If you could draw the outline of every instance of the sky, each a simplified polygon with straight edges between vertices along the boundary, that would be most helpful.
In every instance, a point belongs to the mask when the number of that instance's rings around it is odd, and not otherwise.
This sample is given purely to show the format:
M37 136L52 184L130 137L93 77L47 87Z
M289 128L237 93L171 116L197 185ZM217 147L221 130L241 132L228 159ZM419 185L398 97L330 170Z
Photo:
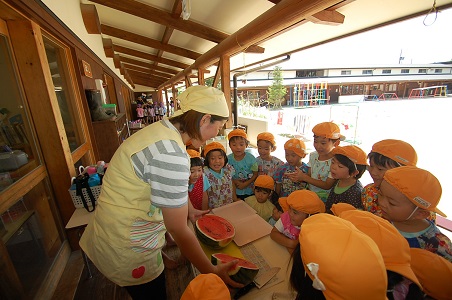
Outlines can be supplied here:
M318 57L322 57L322 66L328 65L329 66L349 64L361 65L376 64L398 64L401 51L404 58L401 64L421 64L446 61L452 60L452 44L450 40L450 31L452 27L452 8L438 13L436 20L434 15L422 16L387 26L343 39L320 46L292 54L291 59L291 65L294 61L307 62L313 62L318 63Z

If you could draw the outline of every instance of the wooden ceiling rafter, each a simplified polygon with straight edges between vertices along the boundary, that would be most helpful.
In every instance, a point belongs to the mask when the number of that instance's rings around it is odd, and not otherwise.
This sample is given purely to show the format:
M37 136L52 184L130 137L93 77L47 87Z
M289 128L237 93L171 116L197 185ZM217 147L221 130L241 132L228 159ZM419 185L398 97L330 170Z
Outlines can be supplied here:
M159 41L124 30L103 24L101 24L101 30L103 34L125 40L159 50L160 50L174 54L191 59L196 60L201 54L194 51L188 50L183 48L168 44L164 44Z
M326 9L341 2L337 0L306 0L301 2L297 0L283 0L265 12L246 25L219 44L215 46L201 56L189 67L180 72L170 80L164 83L163 86L170 85L183 78L187 74L193 69L206 67L219 60L218 53L230 56L241 51L250 45L252 45L261 40L297 23L318 12Z
M114 1L102 0L89 0L92 2L157 23L165 27L161 40L156 40L105 24L101 24L95 4L80 4L84 23L88 33L95 33L116 38L149 47L157 51L155 55L114 44L111 39L104 37L102 40L106 56L113 58L115 66L123 74L127 70L142 72L147 69L146 74L164 78L175 75L183 78L171 79L176 82L184 79L186 73L190 79L194 75L190 74L196 71L201 81L205 77L198 72L208 72L205 68L218 64L219 58L213 59L208 63L199 63L210 51L203 54L170 44L169 42L174 29L214 42L219 43L235 35L238 47L233 47L235 52L221 53L231 56L244 51L262 53L265 49L261 47L254 48L254 46L307 22L312 22L317 24L336 25L343 24L345 16L335 10L356 0L324 1L332 4L329 7L325 6L322 10L308 14L303 18L267 36L262 35L260 39L254 39L252 43L247 46L241 41L235 33L229 35L190 20L181 19L182 5L182 0L174 0L171 13L134 0L118 0ZM194 60L192 66L176 60L163 58L165 52ZM276 6L283 2L289 4L289 0L267 0ZM310 0L301 2L301 6L309 6L316 0ZM135 57L150 61L148 63L133 59L129 57ZM120 57L119 53L126 55ZM161 66L162 64L171 68Z
M129 63L134 65L141 66L146 68L153 69L166 73L173 75L177 74L179 71L174 69L158 66L156 66L148 62L143 62L145 61L138 60L123 56L120 55L120 60L125 63Z
M163 64L181 69L187 68L189 65L187 64L157 56L129 48L115 44L112 45L114 52L118 52L132 56L138 57L141 58L152 61L156 61Z
M89 0L92 2L112 8L159 24L164 26L173 28L186 33L215 43L219 43L228 37L229 35L201 24L195 22L190 20L184 20L181 18L174 18L173 14L153 7L134 0L117 0L113 1L107 0ZM264 48L255 45L251 45L247 48L248 52L260 53L264 53Z

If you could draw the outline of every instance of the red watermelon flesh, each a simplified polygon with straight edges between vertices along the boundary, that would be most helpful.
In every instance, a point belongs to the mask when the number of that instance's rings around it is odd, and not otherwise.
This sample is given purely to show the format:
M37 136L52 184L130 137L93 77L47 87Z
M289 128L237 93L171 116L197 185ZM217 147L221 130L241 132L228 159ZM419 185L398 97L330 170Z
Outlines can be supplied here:
M221 217L214 215L205 215L196 221L195 230L197 238L204 244L211 248L216 249L220 249L226 247L233 239L235 235L235 229L231 223L225 219Z
M212 254L211 261L214 265L225 263L235 260L238 260L237 264L235 264L233 268L228 272L232 280L242 284L246 285L252 282L258 273L259 269L255 264L251 262L244 259L231 256L227 254L221 253L215 253L217 254Z

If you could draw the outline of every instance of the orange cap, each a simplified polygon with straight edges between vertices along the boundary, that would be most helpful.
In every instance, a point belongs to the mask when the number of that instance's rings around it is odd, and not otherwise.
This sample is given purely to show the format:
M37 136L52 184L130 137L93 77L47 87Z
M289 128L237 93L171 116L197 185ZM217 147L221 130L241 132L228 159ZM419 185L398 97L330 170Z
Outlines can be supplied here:
M267 189L274 190L274 181L272 177L268 175L259 175L256 179L254 183L254 186L257 187L265 188Z
M337 204L333 204L331 208L331 212L336 216L340 216L343 212L352 210L356 210L356 209L353 205L346 203L335 203Z
M339 217L351 222L358 229L373 239L380 250L387 270L395 272L407 278L418 285L421 289L422 287L412 269L410 264L411 260L410 248L408 242L390 222L367 211L353 210L342 212Z
M289 209L289 205L287 203L287 197L280 197L278 200L279 203L284 212L288 211Z
M306 156L306 147L303 141L295 138L291 138L293 139L289 139L284 145L284 149L287 150L291 150L295 152L298 156L302 157L302 158Z
M273 147L272 151L274 151L276 148L276 144L275 139L273 134L269 132L263 132L259 134L258 134L257 138L257 142L259 142L261 140L267 141L271 143Z
M333 154L340 154L345 156L355 163L356 164L363 165L367 165L367 156L365 152L360 148L354 145L349 145L341 147L339 146L334 148L333 150Z
M219 300L232 299L228 288L225 284L220 277L212 273L207 274L201 274L195 277L189 284L182 295L180 300Z
M325 206L322 200L318 196L315 192L307 190L296 190L287 197L280 198L279 202L284 211L288 211L289 206L298 211L306 213L310 215L318 213L322 213L325 212ZM284 205L280 202L285 202Z
M447 216L436 207L441 199L442 189L440 182L438 180L434 175L427 171L413 166L401 166L403 167L394 168L386 171L384 178L387 182L398 190L408 198L413 203L420 208L431 211L433 211L445 217Z
M340 134L340 130L339 126L332 122L323 122L314 126L312 130L315 136L323 137L331 139L335 139L344 140L345 138L344 136Z
M372 152L375 152L387 157L403 165L408 165L415 166L417 163L417 154L414 148L408 143L400 140L391 139L387 139L375 143L372 147Z
M189 155L191 158L200 157L200 153L197 151L193 149L188 149L186 150Z
M223 150L226 154L226 151L224 147L221 143L217 142L212 142L204 146L204 157L206 157L209 152L213 150Z
M313 282L313 287L322 291L326 299L356 299L377 300L386 299L387 281L387 275L382 256L378 247L373 240L348 221L326 213L314 215L306 219L301 227L299 238L301 256L305 270Z
M442 300L451 299L452 293L452 263L447 260L443 257L424 249L415 248L411 248L411 267L422 285L424 293L435 299Z
M232 130L228 135L228 140L229 140L233 137L241 137L247 140L247 136L246 132L242 129L237 128L237 129Z

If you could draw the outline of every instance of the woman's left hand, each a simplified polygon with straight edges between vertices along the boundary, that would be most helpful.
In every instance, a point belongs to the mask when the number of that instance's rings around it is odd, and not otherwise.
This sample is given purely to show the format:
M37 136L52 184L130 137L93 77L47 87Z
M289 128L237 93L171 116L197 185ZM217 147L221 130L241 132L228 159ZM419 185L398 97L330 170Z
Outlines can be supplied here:
M188 214L189 220L193 223L195 223L197 219L199 219L200 218L206 214L211 212L211 210L201 210L195 209L189 200L188 210Z

